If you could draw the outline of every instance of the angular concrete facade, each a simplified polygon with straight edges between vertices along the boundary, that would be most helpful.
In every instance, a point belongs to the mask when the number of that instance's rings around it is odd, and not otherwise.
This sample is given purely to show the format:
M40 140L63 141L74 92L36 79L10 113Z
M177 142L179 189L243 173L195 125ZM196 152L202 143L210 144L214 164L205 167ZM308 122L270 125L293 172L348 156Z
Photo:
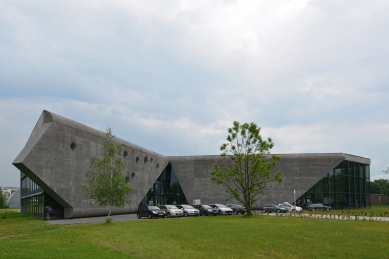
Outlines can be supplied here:
M101 154L101 147L97 139L103 137L105 133L44 110L26 144L13 163L21 172L22 177L27 177L37 184L38 191L22 192L22 198L42 192L48 195L64 208L63 218L71 218L106 215L107 209L97 207L79 187L86 182L85 174L89 168L89 159L93 156ZM213 169L214 164L221 161L222 156L165 156L120 139L115 138L116 142L122 146L124 151L123 158L125 169L123 174L131 179L130 184L133 190L129 197L133 203L125 208L113 210L113 214L135 213L137 207L169 162L174 170L183 191L190 204L195 199L200 199L202 203L225 203L225 189L221 186L216 185L210 178L210 173ZM365 164L370 164L370 159L339 153L333 154L291 154L277 155L281 158L276 169L282 171L283 182L270 184L269 195L262 197L253 207L258 208L266 203L293 202L293 190L296 190L296 197L299 197L344 160L353 161Z

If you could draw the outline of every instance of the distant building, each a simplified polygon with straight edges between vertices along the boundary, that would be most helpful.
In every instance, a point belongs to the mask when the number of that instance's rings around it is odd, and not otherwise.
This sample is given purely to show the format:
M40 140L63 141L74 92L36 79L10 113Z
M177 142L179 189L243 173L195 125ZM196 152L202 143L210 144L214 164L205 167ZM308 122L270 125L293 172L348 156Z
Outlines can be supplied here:
M98 138L105 137L105 133L47 111L43 112L25 146L13 163L21 172L21 212L41 218L73 218L106 215L108 209L98 207L79 187L86 182L85 173L89 170L91 156L102 154ZM276 169L282 171L283 183L270 183L268 193L255 203L253 209L259 209L266 203L294 202L294 190L297 202L303 206L312 203L323 203L336 209L370 207L369 187L370 177L370 159L343 153L324 153L322 154L279 154L280 159ZM195 201L203 204L218 203L225 203L225 188L212 181L210 173L214 169L214 164L222 161L222 156L165 156L123 140L115 138L115 142L123 147L123 163L125 168L123 175L129 180L133 191L129 196L133 203L121 209L114 209L112 214L135 213L139 204L151 204L155 205L192 203Z
M6 202L8 201L8 200L13 194L15 192L20 188L18 187L1 187L2 191L2 194Z
M14 191L8 199L6 203L8 208L20 208L20 198L21 190L19 187L15 192Z

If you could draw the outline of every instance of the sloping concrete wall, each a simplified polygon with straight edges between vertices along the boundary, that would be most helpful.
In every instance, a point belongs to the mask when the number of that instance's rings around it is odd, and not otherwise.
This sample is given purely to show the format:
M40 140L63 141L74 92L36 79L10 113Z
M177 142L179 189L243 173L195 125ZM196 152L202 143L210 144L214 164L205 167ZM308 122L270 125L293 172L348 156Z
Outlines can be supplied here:
M105 137L104 133L52 113L44 111L25 147L13 163L17 167L60 204L65 208L65 218L84 217L91 216L106 215L109 210L97 207L79 187L86 182L85 174L88 170L90 165L89 159L93 156L103 154L98 139ZM122 145L124 151L128 152L128 157L123 159L125 170L123 175L131 177L134 172L135 177L129 181L133 191L129 196L132 204L122 209L116 209L111 213L115 214L135 212L139 203L168 163L167 157L117 138L116 143ZM148 163L144 162L145 157L149 158ZM75 149L70 148L72 144L76 145ZM138 157L140 162L135 162Z
M286 154L276 155L281 158L274 171L282 171L283 183L270 183L268 186L268 195L263 195L254 205L254 209L259 209L263 204L270 203L293 202L293 193L296 189L296 198L302 195L346 158L346 154L341 153L333 154ZM218 203L226 203L226 190L223 186L219 186L211 180L211 173L216 163L222 162L222 156L192 156L174 157L170 156L169 159L180 183L189 202L195 199L200 199L203 204ZM347 155L350 160L355 156ZM229 203L233 203L238 201L231 200Z

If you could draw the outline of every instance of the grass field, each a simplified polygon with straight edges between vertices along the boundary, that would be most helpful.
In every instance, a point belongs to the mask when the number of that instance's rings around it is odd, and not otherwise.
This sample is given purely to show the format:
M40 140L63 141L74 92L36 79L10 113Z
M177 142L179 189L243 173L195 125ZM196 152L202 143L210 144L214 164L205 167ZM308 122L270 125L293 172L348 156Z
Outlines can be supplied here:
M111 224L55 225L8 210L8 219L0 219L0 258L7 258L336 258L389 258L389 223L366 221L347 221L301 218L257 216L250 218L242 216L226 216L147 220L138 220L126 222L115 222Z

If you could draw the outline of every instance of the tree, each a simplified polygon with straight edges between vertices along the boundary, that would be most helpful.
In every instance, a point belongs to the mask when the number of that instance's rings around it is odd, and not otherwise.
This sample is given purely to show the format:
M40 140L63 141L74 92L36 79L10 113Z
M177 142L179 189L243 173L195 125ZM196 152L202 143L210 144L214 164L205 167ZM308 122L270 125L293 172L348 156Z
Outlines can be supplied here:
M129 179L122 175L124 168L122 160L122 147L112 141L115 137L112 132L111 128L108 128L106 132L106 138L100 138L99 141L103 147L104 153L103 157L95 156L90 159L90 168L86 175L87 179L87 183L81 187L89 196L92 199L101 207L108 207L109 211L108 213L107 222L110 222L110 215L113 207L120 208L132 202L126 197L132 190L129 185Z
M264 156L269 154L274 145L271 138L263 140L260 134L260 128L254 123L247 123L241 124L235 120L232 128L228 129L227 143L222 144L220 148L223 161L219 164L214 164L214 171L211 172L212 178L218 185L225 185L228 196L226 200L234 198L246 207L248 217L252 215L252 206L261 196L267 194L266 190L270 182L282 182L281 171L274 172L274 168L279 160L278 156Z
M1 187L0 190L0 209L4 208L5 206L5 201L2 191Z
M389 168L388 166L386 170L381 170L385 173L389 173Z
M389 180L381 179L377 179L379 180L374 180L374 182L370 182L370 193L373 194L380 194L389 195Z

